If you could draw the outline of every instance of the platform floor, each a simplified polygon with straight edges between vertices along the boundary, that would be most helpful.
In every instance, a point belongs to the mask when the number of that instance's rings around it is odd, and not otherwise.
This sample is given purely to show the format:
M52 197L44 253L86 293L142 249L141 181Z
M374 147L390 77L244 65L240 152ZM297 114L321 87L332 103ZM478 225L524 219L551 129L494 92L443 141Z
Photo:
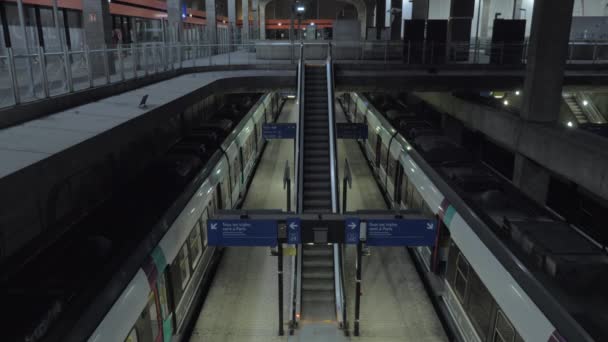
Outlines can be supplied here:
M423 284L406 249L402 247L370 247L371 254L363 259L360 328L360 337L351 339L356 340L374 342L408 341L423 342L447 341L447 337L424 288ZM351 211L361 209L386 209L386 204L374 178L373 174L356 140L338 140L338 154L341 160L340 175L343 175L344 158L348 158L352 172L353 183L347 194L347 210ZM356 250L355 246L347 246L346 251L345 264L345 276L348 318L351 332L354 325L355 302ZM347 122L342 109L336 102L336 118L338 122Z
M286 341L287 337L278 337L277 258L270 255L270 249L265 247L234 247L226 249L191 337L191 342L208 341L229 341L233 342L244 341ZM287 159L290 163L290 169L293 173L293 142L288 140L275 140L268 143L260 161L242 208L271 209L286 209L286 194L282 184L284 168ZM291 286L291 257L284 257L284 316L285 324L289 321L288 311ZM291 99L285 105L278 122L295 122L297 115L297 107ZM284 330L288 332L287 323Z
M409 256L405 248L371 248L371 255L363 259L363 294L361 304L361 337L346 337L335 323L320 323L302 324L294 336L278 336L277 258L270 256L269 249L260 247L227 248L197 322L190 341L228 341L232 342L251 341L311 341L315 342L346 341L448 341ZM282 187L283 172L286 160L290 160L290 168L293 173L293 142L286 140L270 141L263 155L244 203L244 208L285 209L285 192ZM348 209L386 209L385 203L364 157L356 141L340 140L338 144L338 155L341 160L339 173L343 175L343 160L348 157L353 173L353 186L348 193ZM355 248L348 247L346 253L346 287L348 316L351 326L354 318ZM289 319L287 301L290 296L290 278L291 258L285 257L284 307L285 333L289 333L287 323ZM289 101L278 120L285 122L296 122L297 108L294 101ZM338 121L345 121L338 105Z

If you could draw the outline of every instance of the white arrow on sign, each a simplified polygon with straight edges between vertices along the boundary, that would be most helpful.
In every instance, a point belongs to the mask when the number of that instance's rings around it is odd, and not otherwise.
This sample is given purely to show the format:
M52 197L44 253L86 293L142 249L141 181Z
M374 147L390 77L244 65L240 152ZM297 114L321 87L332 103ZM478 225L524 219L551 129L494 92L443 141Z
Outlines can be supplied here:
M434 228L434 224L431 222L427 222L426 227L427 230L433 230Z
M217 230L217 223L211 223L211 225L210 229L213 230Z
M348 227L353 230L356 229L357 225L355 222L352 222L348 224Z
M294 222L291 222L289 226L291 228L289 229L296 230L298 228L298 224Z

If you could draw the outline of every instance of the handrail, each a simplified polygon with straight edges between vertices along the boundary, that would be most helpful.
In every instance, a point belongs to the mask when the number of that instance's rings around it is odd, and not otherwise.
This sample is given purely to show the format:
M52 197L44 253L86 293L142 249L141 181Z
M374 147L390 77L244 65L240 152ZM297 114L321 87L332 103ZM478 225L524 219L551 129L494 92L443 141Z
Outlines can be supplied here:
M333 68L333 63L331 47L331 43L327 43L327 58L326 62L328 105L329 135L330 153L331 194L332 208L332 212L339 213L339 199L337 159L335 123L335 102ZM342 328L346 329L346 303L343 285L342 262L342 252L339 244L333 244L334 266L334 270L336 317Z
M304 71L305 67L304 62L304 47L302 43L300 46L300 54L298 64L297 96L298 106L298 128L296 133L295 150L295 154L294 159L296 163L295 169L297 186L296 203L296 209L298 213L302 213L303 209L303 154L301 150L303 146L304 124L303 116L304 110ZM302 248L298 245L296 256L292 258L294 261L292 273L293 275L292 291L291 312L291 323L290 332L297 326L300 317L301 305L301 278Z

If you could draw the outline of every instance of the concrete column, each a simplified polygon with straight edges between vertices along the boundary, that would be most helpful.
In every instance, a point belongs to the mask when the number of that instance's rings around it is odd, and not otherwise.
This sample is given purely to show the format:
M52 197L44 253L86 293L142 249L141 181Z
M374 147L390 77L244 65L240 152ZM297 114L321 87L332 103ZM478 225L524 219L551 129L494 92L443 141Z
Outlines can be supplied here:
M366 25L363 34L366 39L372 39L375 37L367 37L367 28L376 26L375 25L374 15L375 9L375 3L373 1L366 1Z
M533 161L520 154L516 154L515 158L513 180L514 184L518 186L521 190L537 202L541 204L545 203L547 199L548 190L550 178L550 173L544 168Z
M182 12L183 1L179 0L166 0L167 8L167 33L165 39L169 42L177 42L182 41L183 36L182 21L182 14L186 14Z
M528 49L527 68L522 102L521 115L525 120L535 122L556 122L560 111L563 78L564 70L568 53L568 45L574 0L561 0L559 7L552 0L536 0L534 4L531 32Z
M235 39L235 34L237 25L236 16L236 0L227 0L228 19L229 35L230 39L229 37L231 43L234 43Z
M112 30L111 15L109 9L109 4L107 0L82 0L83 12L83 25L85 38L85 42L89 47L91 49L97 49L102 48L107 44L111 44Z
M112 43L112 30L111 17L107 0L82 0L83 12L83 28L85 43L91 50L96 49L102 49ZM91 74L96 77L105 75L106 62L103 55L98 53L90 55ZM106 56L109 73L115 73L115 68L113 57L109 54Z
M489 27L491 12L490 14L491 0L479 0L482 1L482 4L480 21L479 36L480 40L483 41L491 38L489 35Z
M205 6L207 25L206 24L207 38L207 42L210 44L217 44L217 30L216 11L215 0L205 0Z
M521 13L520 9L522 8L522 0L514 0L513 3L513 13L512 18L515 19L521 19Z
M412 0L412 19L428 19L429 11L429 0Z
M381 34L382 30L386 27L385 16L386 18L386 4L385 0L376 0L376 14L375 18L376 34L376 38L379 39L381 38Z
M262 40L266 39L265 17L265 16L266 2L264 2L259 4L259 18L260 32L259 39Z
M243 22L242 29L242 39L244 42L249 40L249 31L250 33L249 24L249 0L242 0L242 24Z
M402 0L391 0L391 17L392 19L390 23L391 31L391 40L401 40L401 33L402 29L401 28L403 19L402 6Z
M252 39L258 39L259 35L259 31L260 27L259 22L259 0L252 0L252 10L253 20Z

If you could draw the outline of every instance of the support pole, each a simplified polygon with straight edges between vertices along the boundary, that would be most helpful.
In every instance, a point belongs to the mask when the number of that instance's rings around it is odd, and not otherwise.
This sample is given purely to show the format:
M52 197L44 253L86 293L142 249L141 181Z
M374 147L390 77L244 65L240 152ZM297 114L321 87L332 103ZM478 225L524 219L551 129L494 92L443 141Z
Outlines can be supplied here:
M283 319L283 249L282 242L279 242L278 245L278 290L279 302L278 300L279 327L278 336L284 336Z
M287 197L287 202L286 200L287 206L287 211L290 212L291 210L291 183L290 174L289 161L286 161L284 172L284 180L283 178L284 185L284 189L286 189Z
M361 285L362 259L362 243L360 240L357 244L356 272L356 294L355 311L354 334L356 336L360 336L360 326L359 322L360 318L360 307Z

